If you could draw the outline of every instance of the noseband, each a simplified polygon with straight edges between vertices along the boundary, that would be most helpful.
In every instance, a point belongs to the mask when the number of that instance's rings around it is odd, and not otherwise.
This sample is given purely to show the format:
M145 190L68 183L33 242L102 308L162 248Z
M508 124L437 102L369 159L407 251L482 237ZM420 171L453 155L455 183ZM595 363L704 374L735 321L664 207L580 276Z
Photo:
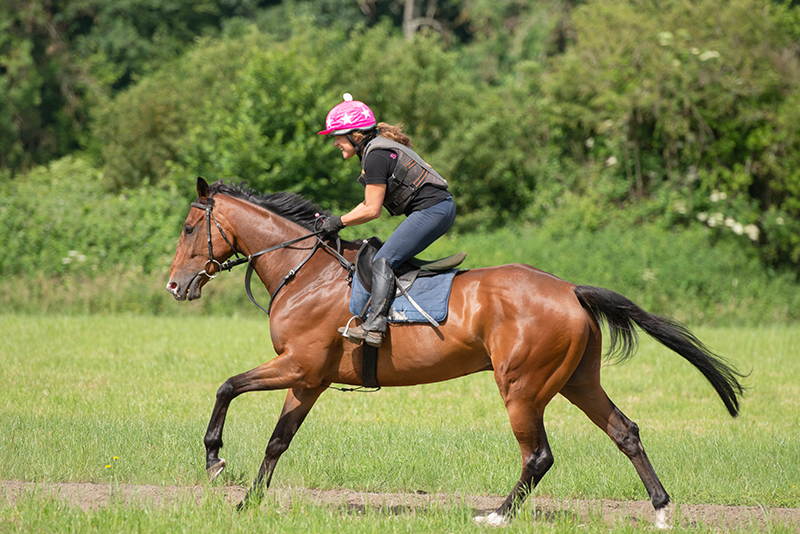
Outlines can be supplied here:
M191 202L191 207L204 210L206 214L206 224L209 259L204 263L203 268L197 275L204 275L213 280L224 270L230 270L234 267L244 263L248 263L245 279L245 287L247 295L256 306L269 315L272 303L279 290L308 262L321 245L330 251L348 273L348 280L352 275L355 269L353 264L348 261L336 250L331 247L321 239L321 230L316 231L278 244L245 257L240 257L238 252L221 227L214 216L213 211L214 201L213 194L204 202ZM254 259L269 252L288 247L298 242L305 240L311 237L316 237L317 239L309 255L296 267L288 272L272 294L267 309L263 308L253 297L251 289L251 279L255 264ZM235 259L226 261L221 264L214 258L211 231L211 224L212 220L236 257ZM213 275L208 272L208 265L216 265L218 270Z

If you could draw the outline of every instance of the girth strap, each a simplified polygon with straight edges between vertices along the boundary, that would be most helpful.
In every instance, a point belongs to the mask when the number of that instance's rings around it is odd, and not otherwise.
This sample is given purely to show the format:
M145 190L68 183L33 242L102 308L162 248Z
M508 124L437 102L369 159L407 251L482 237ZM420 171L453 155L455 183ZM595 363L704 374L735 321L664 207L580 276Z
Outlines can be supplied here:
M364 387L371 388L380 388L377 378L377 366L378 348L367 344L368 343L362 343L362 383Z

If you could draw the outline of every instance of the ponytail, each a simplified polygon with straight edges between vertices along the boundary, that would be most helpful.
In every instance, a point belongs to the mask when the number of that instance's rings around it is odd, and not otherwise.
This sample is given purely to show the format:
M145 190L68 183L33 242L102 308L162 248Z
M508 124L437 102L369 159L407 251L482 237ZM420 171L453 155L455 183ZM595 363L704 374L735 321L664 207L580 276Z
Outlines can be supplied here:
M390 140L404 145L409 147L413 146L409 138L402 130L402 125L392 125L382 122L377 124L377 134ZM356 131L351 134L355 142L359 145L366 136L361 131Z
M379 135L388 139L409 147L413 146L409 138L402 130L403 125L392 125L385 123L378 123L378 131Z

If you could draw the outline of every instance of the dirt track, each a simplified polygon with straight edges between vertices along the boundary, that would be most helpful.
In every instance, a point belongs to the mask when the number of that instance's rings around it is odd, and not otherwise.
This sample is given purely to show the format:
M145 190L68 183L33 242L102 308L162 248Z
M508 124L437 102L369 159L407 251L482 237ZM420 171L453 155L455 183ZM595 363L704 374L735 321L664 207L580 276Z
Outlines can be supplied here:
M199 502L206 490L224 494L233 505L244 497L247 488L236 486L217 487L212 489L202 486L156 486L123 484L59 483L34 484L29 482L1 481L0 486L0 497L14 505L20 497L28 494L51 495L85 511L93 511L117 502L149 504L156 506L168 505L178 499L193 498ZM373 493L338 490L326 490L284 489L270 489L268 495L287 507L297 498L327 506L340 507L349 511L361 511L367 509L382 509L388 514L399 515L413 511L419 512L432 504L442 506L466 504L473 508L475 515L487 515L503 502L503 497L493 497ZM683 525L701 524L727 530L757 525L766 527L767 517L775 523L794 525L800 530L800 509L776 508L766 509L754 506L691 505L683 504L672 510L674 520ZM648 501L561 501L540 497L532 497L526 506L533 506L537 517L542 520L567 514L584 518L600 514L608 524L626 520L632 523L653 523L653 509Z

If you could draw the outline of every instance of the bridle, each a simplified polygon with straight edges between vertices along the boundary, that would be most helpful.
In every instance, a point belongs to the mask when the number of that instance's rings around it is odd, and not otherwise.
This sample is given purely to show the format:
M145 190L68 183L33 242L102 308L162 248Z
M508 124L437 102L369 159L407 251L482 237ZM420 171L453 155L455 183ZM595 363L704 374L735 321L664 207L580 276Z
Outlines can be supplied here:
M238 253L218 222L213 214L213 199L211 196L206 203L192 202L191 207L202 209L206 212L206 219L207 241L209 259L204 263L203 268L197 275L206 275L209 279L213 279L221 274L223 268L229 270L234 265L228 265L231 263L240 264L247 260L239 257ZM220 233L237 258L233 262L225 262L225 267L214 258L211 231L211 224L212 220L217 227ZM217 266L217 272L213 275L209 273L207 267L209 264Z
M216 278L224 269L229 271L234 267L247 262L248 266L245 277L245 289L249 298L256 306L269 315L273 301L277 294L311 258L321 246L330 251L348 273L347 277L348 283L352 278L355 268L354 264L345 259L340 252L329 245L322 238L322 229L278 244L245 257L241 256L227 236L213 214L213 193L203 202L191 202L191 207L201 209L205 211L208 250L209 258L204 264L202 269L195 276L205 275L210 280ZM251 280L256 258L273 251L285 248L312 237L317 237L316 241L310 253L293 269L287 273L272 294L267 309L263 308L255 299L251 290ZM211 226L212 220L222 236L235 255L235 259L226 261L221 264L214 258L212 241ZM217 272L212 275L208 271L208 265L217 265ZM337 249L341 244L337 236Z

